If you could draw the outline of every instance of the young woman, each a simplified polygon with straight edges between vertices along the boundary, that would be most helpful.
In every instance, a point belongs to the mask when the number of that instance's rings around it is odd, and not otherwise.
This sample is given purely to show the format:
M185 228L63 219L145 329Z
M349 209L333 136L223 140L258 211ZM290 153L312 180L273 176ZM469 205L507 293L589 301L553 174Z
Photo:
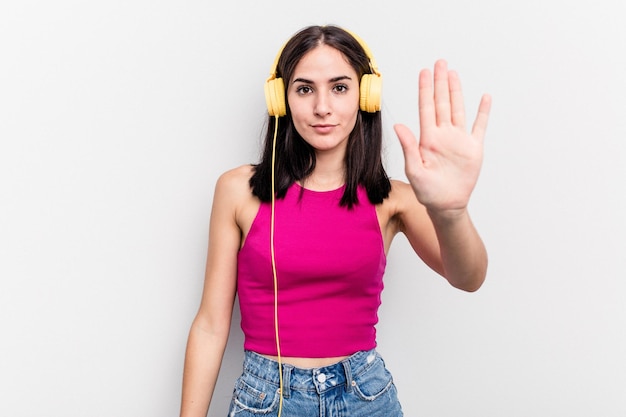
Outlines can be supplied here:
M404 233L418 256L459 290L476 291L486 277L487 253L466 209L481 168L483 139L490 107L490 96L483 96L471 133L467 133L460 79L442 60L435 63L434 74L425 69L419 75L419 143L407 126L394 126L404 152L407 182L388 179L381 161L382 125L380 111L380 75L367 46L355 34L334 26L311 26L295 34L281 49L266 88L269 114L265 148L260 164L238 167L223 174L217 181L210 223L208 258L202 302L190 331L185 362L181 417L206 416L230 330L235 294L239 296L245 353L243 372L235 383L230 416L310 416L393 417L403 415L391 376L376 349L375 329L387 252L396 233Z

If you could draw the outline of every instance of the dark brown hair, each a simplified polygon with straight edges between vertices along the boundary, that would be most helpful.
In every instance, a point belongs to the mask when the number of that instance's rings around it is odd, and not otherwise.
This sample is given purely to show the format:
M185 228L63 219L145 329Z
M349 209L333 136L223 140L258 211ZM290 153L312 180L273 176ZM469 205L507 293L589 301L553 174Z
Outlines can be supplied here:
M360 110L354 128L349 137L345 159L346 171L346 187L339 205L350 207L358 203L357 189L360 184L366 189L368 198L372 204L379 204L389 195L391 184L382 163L382 122L380 112L370 113ZM360 79L363 74L371 73L369 58L360 43L349 33L338 26L310 26L299 31L285 44L278 62L276 76L282 78L285 85L289 85L295 68L302 57L311 50L322 44L328 45L340 51L355 70ZM316 164L315 151L297 132L290 116L290 111L287 103L287 116L280 119L276 140L275 183L276 198L283 198L291 185L296 181L302 180L312 173ZM262 201L271 202L272 149L276 118L270 115L267 121L267 130L260 162L254 166L254 173L250 180L251 191Z

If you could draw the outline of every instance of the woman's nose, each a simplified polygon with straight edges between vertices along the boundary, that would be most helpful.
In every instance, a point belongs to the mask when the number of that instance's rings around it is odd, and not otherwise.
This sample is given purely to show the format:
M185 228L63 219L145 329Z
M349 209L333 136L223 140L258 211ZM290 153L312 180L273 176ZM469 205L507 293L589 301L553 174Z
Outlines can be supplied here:
M318 94L315 101L315 114L322 116L329 114L331 109L330 102L330 98L325 94Z

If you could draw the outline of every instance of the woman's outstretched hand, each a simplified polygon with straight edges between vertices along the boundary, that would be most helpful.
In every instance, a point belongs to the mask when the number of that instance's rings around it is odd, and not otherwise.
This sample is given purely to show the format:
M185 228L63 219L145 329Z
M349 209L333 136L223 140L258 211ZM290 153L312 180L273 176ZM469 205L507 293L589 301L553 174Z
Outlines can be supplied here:
M404 154L406 175L418 199L429 211L441 214L465 209L478 179L483 157L483 144L491 103L490 95L483 95L471 132L467 133L463 95L459 78L456 72L448 70L445 60L439 60L435 63L434 74L434 83L430 70L424 69L419 74L419 106L420 134L419 143L409 128L400 124L393 126L400 141Z

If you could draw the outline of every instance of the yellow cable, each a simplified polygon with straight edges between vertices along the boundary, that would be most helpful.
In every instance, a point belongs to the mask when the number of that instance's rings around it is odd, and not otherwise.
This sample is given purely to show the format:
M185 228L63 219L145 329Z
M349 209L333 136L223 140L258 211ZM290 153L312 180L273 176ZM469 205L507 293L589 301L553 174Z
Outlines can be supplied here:
M279 396L280 394L278 416L279 417L281 416L283 401L283 383L282 362L280 344L278 322L278 284L275 260L274 237L275 202L275 170L276 142L279 116L275 116L275 127L272 148L272 162L271 185L271 218L270 241L271 258L274 287L274 319L275 335L279 372Z

